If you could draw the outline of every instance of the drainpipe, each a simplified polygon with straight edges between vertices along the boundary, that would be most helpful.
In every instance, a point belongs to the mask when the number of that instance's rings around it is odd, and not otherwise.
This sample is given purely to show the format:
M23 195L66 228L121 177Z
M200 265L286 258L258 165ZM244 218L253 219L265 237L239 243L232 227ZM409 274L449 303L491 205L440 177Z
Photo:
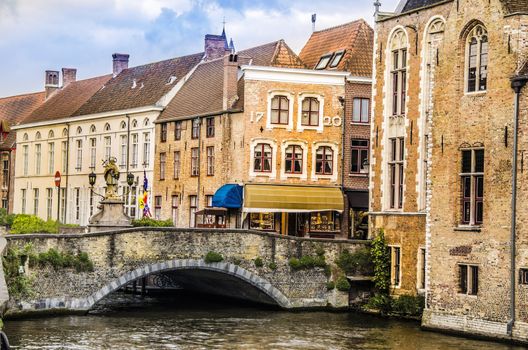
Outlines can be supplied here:
M511 215L510 259L511 269L510 294L511 292L510 304L510 319L507 325L507 331L510 336L512 336L516 313L515 293L516 283L516 210L517 202L516 198L517 190L517 172L518 150L518 129L519 109L520 95L521 91L528 79L528 77L517 77L512 79L511 86L515 93L514 104L514 119L513 142L512 184Z
M125 181L127 184L127 189L126 193L127 193L125 200L125 204L128 204L128 208L124 208L127 215L131 212L130 208L132 207L132 203L130 202L131 196L130 197L131 188L128 184L129 165L130 153L130 117L127 113L126 117L127 119L127 151L126 168L126 172Z
M66 175L65 188L65 198L64 209L65 215L64 220L64 224L66 224L68 220L67 218L68 200L68 196L69 170L69 166L70 144L70 123L66 123L67 127L67 145L66 150L67 148L66 165L66 172L65 177ZM59 197L59 202L60 200L60 195Z
M198 125L199 129L198 136L198 156L197 163L198 169L197 190L197 197L196 210L197 212L200 208L200 196L201 176L201 160L202 144L201 146L202 141L201 137L202 129L201 130L202 124L202 118L198 118ZM194 220L195 228L197 223L196 220L196 214ZM191 133L192 131L192 123L191 125ZM205 207L207 204L203 206Z
M342 118L341 127L342 129L341 138L341 189L344 201L348 204L348 199L346 195L344 190L345 158L345 143L346 121L346 97L345 97L339 96L339 101L342 107ZM347 226L350 221L349 215L350 211L349 207L348 210L344 212L341 218L341 228L346 227L346 238L350 237L349 236L350 227ZM346 86L347 82L345 77L345 96L346 96ZM347 208L348 206L344 204L344 208ZM344 223L346 219L346 224Z

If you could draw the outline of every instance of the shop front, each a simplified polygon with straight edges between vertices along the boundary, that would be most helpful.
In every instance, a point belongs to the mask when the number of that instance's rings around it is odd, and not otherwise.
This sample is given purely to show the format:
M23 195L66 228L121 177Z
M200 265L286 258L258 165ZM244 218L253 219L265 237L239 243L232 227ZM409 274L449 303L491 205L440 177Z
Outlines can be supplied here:
M368 239L368 205L369 195L368 191L360 190L346 190L345 192L347 200L347 205L348 217L349 237L356 239Z
M282 185L272 185L246 184L244 190L244 201L242 210L245 217L245 222L248 228L261 230L294 236L332 238L341 234L341 216L344 206L341 190L337 187Z

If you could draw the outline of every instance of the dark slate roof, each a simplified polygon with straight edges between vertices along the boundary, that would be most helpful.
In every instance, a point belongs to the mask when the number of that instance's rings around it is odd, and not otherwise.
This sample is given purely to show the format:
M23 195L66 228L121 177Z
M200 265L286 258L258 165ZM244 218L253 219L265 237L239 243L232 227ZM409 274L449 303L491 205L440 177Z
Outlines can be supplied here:
M365 20L361 19L334 27L314 32L300 52L299 56L309 69L314 69L321 57L326 54L342 50L345 50L345 54L338 65L335 69L349 72L356 76L370 77L372 73L372 57L374 34L372 29Z
M528 0L501 0L505 9L508 14L521 13L528 13Z
M7 137L0 142L0 149L9 149L13 147L16 140L16 134L14 131L10 131L10 127L16 124L27 117L45 101L45 92L39 92L37 93L33 93L15 96L0 98L0 114L1 128L3 132L8 132Z
M103 88L105 83L112 78L112 74L103 76L77 81L71 83L65 87L60 89L56 92L22 121L20 124L24 124L47 121L70 117L91 97L98 91Z
M158 118L157 121L181 119L202 115L210 115L223 113L223 58L217 59L200 63L189 79L185 83ZM260 66L266 66L300 68L305 68L299 57L287 46L283 40L278 41L237 52L239 65L244 65L248 64ZM237 94L239 98L230 110L241 110L243 106L243 78L238 81L238 89Z
M103 89L94 94L83 106L76 111L75 115L83 115L155 105L157 101L167 93L195 66L203 59L204 52L180 57L126 69L108 82Z
M433 5L437 3L445 1L446 0L408 0L402 10L402 13L418 9L424 7Z

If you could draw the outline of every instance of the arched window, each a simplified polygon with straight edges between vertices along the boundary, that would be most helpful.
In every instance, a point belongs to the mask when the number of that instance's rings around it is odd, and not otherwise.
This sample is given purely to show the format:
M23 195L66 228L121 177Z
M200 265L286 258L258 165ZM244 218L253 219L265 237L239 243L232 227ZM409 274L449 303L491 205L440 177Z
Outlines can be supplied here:
M26 133L24 133L23 137L23 141L28 141L28 134Z
M304 126L319 126L319 101L314 97L305 97L302 102L302 119L301 124Z
M66 128L64 128L62 134L63 137L67 137L68 135L68 129Z
M53 130L50 130L48 134L48 138L50 139L54 138L54 134Z
M138 124L136 119L135 118L132 122L132 127L136 128Z
M76 131L77 135L78 135L82 134L82 128L79 126Z
M110 131L111 130L110 125L109 123L106 123L104 127L105 132L106 131Z
M331 147L327 146L319 146L316 151L316 169L315 173L319 175L333 175L333 151Z
M288 121L289 115L289 99L285 96L281 95L277 95L272 98L271 103L271 124L277 124L288 125L289 119Z
M390 92L392 97L391 102L391 107L392 115L404 115L405 113L406 92L407 74L407 49L408 43L406 34L402 29L398 29L393 35L390 42L391 55L390 58L390 70L391 78L390 82L391 86Z
M41 133L39 132L37 132L35 136L36 141L37 140L40 140L41 138Z
M272 149L270 145L264 143L260 143L255 146L254 151L254 166L253 168L255 172L272 172Z
M488 37L486 29L478 23L469 33L466 39L467 74L466 83L467 87L466 92L486 91L487 87L488 55L489 48Z
M292 174L301 174L303 167L303 149L298 145L291 145L286 148L285 153L285 173Z
M120 125L121 129L125 129L126 127L127 126L125 121L122 121Z
M143 124L145 125L143 126L148 126L149 124L149 119L147 118L145 119Z
M95 133L96 132L96 128L95 125L91 125L90 129L90 133Z

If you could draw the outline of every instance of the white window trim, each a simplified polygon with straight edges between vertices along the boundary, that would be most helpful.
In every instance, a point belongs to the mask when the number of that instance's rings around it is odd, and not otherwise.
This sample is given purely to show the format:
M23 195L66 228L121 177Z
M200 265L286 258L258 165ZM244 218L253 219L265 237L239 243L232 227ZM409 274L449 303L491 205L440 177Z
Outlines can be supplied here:
M276 179L277 150L277 143L275 140L266 138L255 138L251 140L250 147L250 163L249 174L250 178L263 177L267 177L270 179ZM272 155L271 172L254 172L254 149L258 143L265 143L270 145L272 149Z
M393 245L387 245L390 249L390 264L391 276L393 275L394 260L393 257L393 248L399 248L400 254L399 276L399 284L394 286L393 281L393 277L391 277L390 283L391 288L400 289L402 285L402 265L403 251L401 245L395 244Z
M322 133L324 128L324 96L320 94L312 93L301 93L298 97L298 109L297 126L297 130L301 132L305 130L315 130L320 133ZM303 110L302 104L303 100L309 97L316 98L319 102L319 121L318 126L310 126L302 125L302 108Z
M303 140L285 140L282 145L281 150L281 160L280 179L284 180L288 178L298 178L302 180L307 180L308 174L307 168L308 148L308 142ZM295 145L301 147L303 153L302 174L296 174L286 173L285 168L285 160L286 162L285 153L287 147L292 146L290 145Z
M331 181L336 182L338 178L338 158L340 158L339 148L337 143L333 142L314 141L312 148L312 164L311 179L314 181L322 180L323 179L327 179ZM316 174L316 155L317 149L322 146L329 146L333 151L333 171L332 175L324 175Z
M268 91L267 112L266 129L270 130L276 128L280 128L285 129L289 131L293 131L293 118L294 98L294 94L290 92L281 90L274 90L272 91ZM282 95L287 97L289 102L288 124L271 124L271 106L273 97L278 95Z

